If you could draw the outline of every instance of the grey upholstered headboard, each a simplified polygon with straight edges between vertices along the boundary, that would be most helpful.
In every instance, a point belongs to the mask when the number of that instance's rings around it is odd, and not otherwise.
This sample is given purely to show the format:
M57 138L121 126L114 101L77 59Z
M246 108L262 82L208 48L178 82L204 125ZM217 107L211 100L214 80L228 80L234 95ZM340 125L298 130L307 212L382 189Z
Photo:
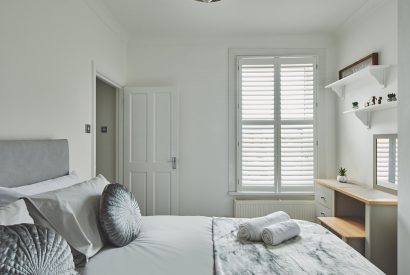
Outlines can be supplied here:
M34 183L66 175L69 173L69 149L67 140L32 140L28 141L0 141L0 187L16 187Z

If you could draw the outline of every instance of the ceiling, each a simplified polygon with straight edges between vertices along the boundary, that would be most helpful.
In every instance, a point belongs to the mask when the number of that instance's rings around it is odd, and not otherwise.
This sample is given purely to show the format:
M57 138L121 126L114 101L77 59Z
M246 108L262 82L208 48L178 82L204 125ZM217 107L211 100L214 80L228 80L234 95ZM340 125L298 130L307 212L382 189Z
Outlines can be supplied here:
M289 34L314 33L331 32L335 30L359 11L364 9L371 4L381 0L223 0L219 2L208 4L190 0L101 0L109 10L130 35L157 36L242 35Z

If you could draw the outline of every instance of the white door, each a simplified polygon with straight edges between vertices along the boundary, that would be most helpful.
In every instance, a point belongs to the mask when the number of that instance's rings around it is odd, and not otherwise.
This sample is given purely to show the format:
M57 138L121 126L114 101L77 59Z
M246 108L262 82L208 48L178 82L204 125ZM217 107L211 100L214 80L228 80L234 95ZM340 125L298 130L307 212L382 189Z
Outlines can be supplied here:
M126 87L125 91L124 106L124 183L133 193L137 199L143 215L177 215L179 211L178 192L178 118L179 112L177 91L173 88L161 87Z

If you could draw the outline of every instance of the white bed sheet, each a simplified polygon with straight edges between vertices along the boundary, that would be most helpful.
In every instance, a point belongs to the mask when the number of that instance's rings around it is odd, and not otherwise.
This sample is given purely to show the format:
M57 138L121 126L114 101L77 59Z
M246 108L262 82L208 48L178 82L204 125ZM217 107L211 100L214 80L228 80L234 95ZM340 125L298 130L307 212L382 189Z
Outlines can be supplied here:
M143 224L138 238L127 246L120 248L105 248L102 250L87 263L86 267L78 271L84 275L165 275L163 274L176 275L193 274L198 275L207 274L205 275L213 274L214 270L212 228L212 218L204 217L164 216L153 216L151 217L143 217Z

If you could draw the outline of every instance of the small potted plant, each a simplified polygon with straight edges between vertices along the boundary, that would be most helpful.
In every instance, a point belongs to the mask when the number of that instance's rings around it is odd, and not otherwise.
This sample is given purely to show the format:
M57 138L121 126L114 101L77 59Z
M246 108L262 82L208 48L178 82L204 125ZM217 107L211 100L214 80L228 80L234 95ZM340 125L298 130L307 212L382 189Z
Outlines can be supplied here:
M352 102L352 108L354 109L358 109L359 105L359 103L357 102Z
M347 181L347 174L346 176L347 169L342 167L341 167L338 172L337 181L341 182L342 183L346 183Z

